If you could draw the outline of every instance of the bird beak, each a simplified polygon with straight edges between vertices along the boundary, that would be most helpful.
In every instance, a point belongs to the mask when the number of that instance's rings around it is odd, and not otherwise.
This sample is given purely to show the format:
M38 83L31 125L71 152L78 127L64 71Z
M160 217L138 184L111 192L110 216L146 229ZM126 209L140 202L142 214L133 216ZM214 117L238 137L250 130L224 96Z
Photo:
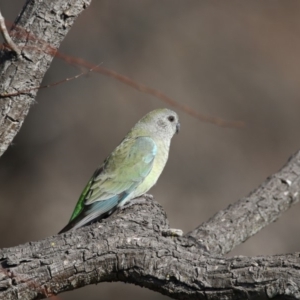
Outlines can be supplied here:
M176 125L176 133L178 134L180 129L180 125L179 121Z

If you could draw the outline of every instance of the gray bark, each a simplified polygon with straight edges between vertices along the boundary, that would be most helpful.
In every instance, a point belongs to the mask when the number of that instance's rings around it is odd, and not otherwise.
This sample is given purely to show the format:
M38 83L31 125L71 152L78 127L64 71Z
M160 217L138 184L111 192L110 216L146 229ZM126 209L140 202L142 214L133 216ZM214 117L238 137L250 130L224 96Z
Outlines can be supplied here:
M299 286L300 270L300 262L299 253L284 255L260 257L244 257L240 256L229 258L217 257L205 252L195 239L188 237L166 237L161 234L169 229L165 213L160 205L146 197L134 200L122 210L100 223L61 235L54 236L38 242L31 242L24 245L6 249L0 250L0 260L2 268L0 275L0 299L41 299L64 291L71 290L90 284L106 281L120 281L132 283L157 291L176 299L266 299L275 297L296 299L300 298Z
M298 152L290 158L288 163L278 172L269 177L260 187L252 192L246 197L238 201L224 210L219 212L209 220L188 234L190 236L195 238L200 241L204 241L211 254L225 254L231 251L235 247L243 242L269 224L277 220L279 216L293 205L299 202L300 180L300 152Z
M15 56L14 53L6 49L2 49L0 53L0 96L0 128L0 156L4 153L21 127L31 105L34 101L37 91L29 89L39 86L55 54L56 50L70 29L78 15L90 4L91 0L28 0L10 32L13 40L21 51L21 56ZM7 97L6 95L18 92L20 91L28 91L13 96Z
M221 256L275 220L293 204L299 201L300 176L300 152L298 152L281 171L271 177L258 189L225 210L220 212L190 233L182 237L166 236L169 226L166 215L161 206L147 197L134 200L109 218L91 226L40 241L0 250L0 299L40 299L69 290L96 283L107 281L120 281L133 283L160 292L176 299L257 299L280 298L300 299L300 264L299 253L285 255L258 257L240 257L225 258ZM11 32L14 41L21 50L21 57L17 57L7 50L0 52L0 140L0 155L5 151L20 128L36 95L35 91L23 92L39 85L53 58L53 49L57 48L68 31L79 13L89 5L89 0L58 0L48 1L36 0L27 2L16 24L21 27L15 27ZM4 96L19 91L24 91L18 95L8 97ZM31 34L24 34L23 28Z

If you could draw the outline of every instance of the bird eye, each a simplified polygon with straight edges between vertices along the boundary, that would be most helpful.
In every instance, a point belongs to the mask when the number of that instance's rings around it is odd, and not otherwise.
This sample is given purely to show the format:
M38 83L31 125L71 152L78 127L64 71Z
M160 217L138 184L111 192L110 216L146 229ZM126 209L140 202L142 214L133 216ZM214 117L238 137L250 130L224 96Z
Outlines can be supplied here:
M168 119L171 123L172 122L175 120L174 116L169 116Z

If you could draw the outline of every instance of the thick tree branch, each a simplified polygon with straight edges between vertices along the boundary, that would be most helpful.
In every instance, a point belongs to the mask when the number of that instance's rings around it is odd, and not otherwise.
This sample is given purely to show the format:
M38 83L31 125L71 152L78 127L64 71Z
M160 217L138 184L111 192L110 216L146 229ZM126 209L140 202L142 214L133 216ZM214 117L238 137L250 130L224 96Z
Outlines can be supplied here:
M121 281L134 283L154 290L178 299L201 299L224 298L228 299L255 298L264 299L270 297L300 299L300 267L299 254L251 258L245 257L222 258L211 255L217 253L216 249L230 249L271 222L298 199L299 171L299 151L281 171L271 177L258 189L245 199L239 201L204 224L203 229L215 219L220 222L220 227L216 226L216 233L211 231L211 236L224 235L228 232L228 243L222 242L225 238L213 238L209 235L202 236L201 226L189 235L182 237L165 237L163 233L168 231L169 227L165 213L159 205L148 198L137 199L128 204L125 208L100 223L38 242L30 243L0 251L0 261L2 268L0 275L0 299L39 299L89 284L107 281ZM200 239L204 245L209 245L213 251L208 255L199 244ZM227 224L226 216L230 216L235 220L230 227L225 227L223 223ZM234 222L239 222L239 228L234 227ZM247 208L240 209L244 201ZM221 231L219 227L226 228Z
M90 4L91 0L54 0L50 1L38 0L28 0L16 22L14 28L10 31L11 37L14 42L21 51L21 56L15 57L10 51L3 49L0 53L0 95L27 90L33 87L39 86L53 58L54 53L70 29L78 15ZM20 128L29 110L30 106L34 101L37 90L33 90L27 93L9 97L0 97L0 157L10 144ZM49 52L49 44L51 48Z
M275 221L292 205L299 202L300 180L300 150L296 154L291 157L286 165L278 172L269 177L259 188L250 193L250 195L241 199L226 209L219 212L209 220L186 235L196 238L199 242L204 242L211 254L225 254L231 251L235 247L243 242L269 224Z
M162 293L178 299L265 299L277 296L282 299L289 297L293 299L300 299L300 262L299 253L287 255L248 258L244 257L223 258L210 256L203 253L193 239L185 237L164 237L161 232L168 229L168 223L164 212L159 204L146 198L135 200L110 218L100 223L61 235L55 236L39 242L34 242L0 251L0 260L2 268L0 272L0 299L41 299L61 292L78 288L90 284L106 281L120 281L133 283Z

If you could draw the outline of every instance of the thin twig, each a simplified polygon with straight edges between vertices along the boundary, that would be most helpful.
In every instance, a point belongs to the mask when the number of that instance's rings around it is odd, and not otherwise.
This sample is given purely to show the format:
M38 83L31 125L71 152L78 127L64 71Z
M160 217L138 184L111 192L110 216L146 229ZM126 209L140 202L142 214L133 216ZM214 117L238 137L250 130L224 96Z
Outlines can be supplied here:
M0 10L0 29L3 37L6 43L10 49L14 51L17 55L18 56L20 56L21 52L20 50L15 43L14 43L9 34L5 24L5 21Z
M92 72L102 64L102 61L100 64L96 65L88 70L86 71L84 71L74 76L66 78L62 80L46 85L33 87L29 89L24 90L15 92L13 93L8 93L0 94L0 98L5 98L15 96L22 94L26 94L34 90L44 89L47 88L51 87L56 86L65 82L67 82L78 78L91 72Z
M47 43L43 40L38 38L30 33L26 33L26 38L30 40L42 42L40 43L45 46L41 48L33 46L26 47L27 50L32 52L36 51L37 52L46 51L50 55L61 59L70 64L90 69L103 75L114 79L143 93L154 96L169 105L174 107L203 122L210 123L220 127L235 128L241 128L245 126L245 123L241 121L235 121L227 120L214 116L203 114L193 109L187 105L181 103L171 98L162 92L153 88L147 86L134 80L115 71L106 68L101 66L95 66L91 63L80 58L70 56L62 53L57 50L57 48ZM0 98L3 98L29 93L30 91L40 89L37 87L32 88L13 93L8 93L0 94ZM25 30L21 27L17 27L19 30L19 34ZM66 80L62 80L56 84L56 83L49 85L54 86L65 81ZM45 86L41 88L49 87L50 86Z

